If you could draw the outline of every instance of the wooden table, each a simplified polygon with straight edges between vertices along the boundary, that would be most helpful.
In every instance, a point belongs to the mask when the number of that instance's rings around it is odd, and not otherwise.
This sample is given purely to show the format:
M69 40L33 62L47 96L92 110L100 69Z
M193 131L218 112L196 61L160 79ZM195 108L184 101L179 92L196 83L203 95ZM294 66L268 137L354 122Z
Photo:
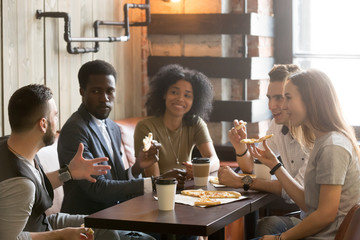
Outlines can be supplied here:
M245 192L241 189L236 189L249 198L246 199L222 205L207 208L195 207L176 203L174 211L159 211L157 202L154 198L154 194L147 194L132 199L90 215L84 219L87 227L111 229L131 230L145 232L154 232L164 234L181 234L203 236L211 236L212 234L214 239L219 239L219 236L223 236L223 230L225 226L242 217L255 211L273 200L275 196L271 194L252 191ZM214 188L210 183L206 189L212 190ZM194 188L190 186L185 188Z

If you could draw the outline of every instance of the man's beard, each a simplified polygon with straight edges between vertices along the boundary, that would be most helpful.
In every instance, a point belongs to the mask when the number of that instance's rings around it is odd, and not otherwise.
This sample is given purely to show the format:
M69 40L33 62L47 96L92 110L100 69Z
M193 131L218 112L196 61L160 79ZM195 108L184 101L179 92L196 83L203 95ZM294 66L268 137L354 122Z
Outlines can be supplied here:
M44 136L43 137L43 142L45 146L48 146L53 144L55 140L56 135L52 132L52 128L50 123L49 126L49 127L46 132Z

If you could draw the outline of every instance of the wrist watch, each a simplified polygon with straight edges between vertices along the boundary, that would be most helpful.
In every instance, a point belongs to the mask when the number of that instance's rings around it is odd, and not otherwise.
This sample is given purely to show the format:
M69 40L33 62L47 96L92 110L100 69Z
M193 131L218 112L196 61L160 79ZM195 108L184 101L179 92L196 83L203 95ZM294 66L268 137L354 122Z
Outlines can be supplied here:
M65 165L63 168L59 169L59 180L64 183L70 180L72 180L72 177L68 167L68 165Z
M248 191L250 188L253 182L253 180L251 176L247 175L245 175L241 180L243 184L243 189L246 191Z

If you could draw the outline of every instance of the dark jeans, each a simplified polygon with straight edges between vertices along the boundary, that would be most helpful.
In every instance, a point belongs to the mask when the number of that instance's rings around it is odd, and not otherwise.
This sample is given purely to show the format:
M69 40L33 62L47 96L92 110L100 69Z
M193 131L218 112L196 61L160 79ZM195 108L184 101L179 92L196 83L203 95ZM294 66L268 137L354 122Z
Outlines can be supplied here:
M198 236L186 235L177 235L175 236L176 238L174 239L179 240L197 240ZM163 235L163 237L167 235L166 234L152 233L146 233L148 234L157 239L157 240L161 240Z

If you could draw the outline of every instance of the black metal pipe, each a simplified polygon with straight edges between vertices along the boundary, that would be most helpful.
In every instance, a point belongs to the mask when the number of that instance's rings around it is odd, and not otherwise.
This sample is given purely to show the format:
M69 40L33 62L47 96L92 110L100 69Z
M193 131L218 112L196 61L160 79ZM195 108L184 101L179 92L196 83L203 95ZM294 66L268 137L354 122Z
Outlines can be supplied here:
M98 52L100 47L99 46L99 42L119 42L128 41L130 38L130 32L129 30L130 26L148 26L150 23L150 6L149 1L151 0L146 0L146 4L125 4L123 9L124 11L124 22L103 21L97 20L93 23L94 33L95 37L83 38L75 38L71 37L71 18L69 14L65 12L43 12L40 10L36 10L36 18L40 19L43 17L64 18L64 39L67 43L67 51L72 54L86 53L91 52ZM124 26L125 30L125 35L117 37L98 37L98 27L101 25ZM145 22L136 22L130 23L128 15L129 8L135 8L142 9L146 11L146 18ZM88 48L72 47L71 44L73 42L93 42L95 43L93 48Z
M125 36L126 36L130 39L129 23L128 11L129 11L130 4L124 4L123 10L124 12L124 20Z

